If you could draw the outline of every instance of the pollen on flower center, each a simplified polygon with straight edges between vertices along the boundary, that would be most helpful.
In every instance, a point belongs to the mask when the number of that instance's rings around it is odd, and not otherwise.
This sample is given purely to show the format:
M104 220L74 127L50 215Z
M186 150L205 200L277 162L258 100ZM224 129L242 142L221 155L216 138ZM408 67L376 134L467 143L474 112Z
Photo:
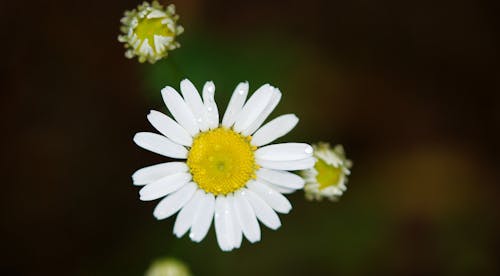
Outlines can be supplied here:
M340 166L338 167L328 164L323 160L319 158L314 167L318 173L316 177L316 179L319 184L319 189L321 190L327 187L334 185L336 186L340 177L342 171L341 170Z
M224 194L228 194L242 188L250 179L255 178L255 172L257 168L254 156L255 147L250 144L250 137L244 136L229 129L221 127L201 133L195 137L191 148L188 155L187 164L193 177L194 182L202 189L215 195Z

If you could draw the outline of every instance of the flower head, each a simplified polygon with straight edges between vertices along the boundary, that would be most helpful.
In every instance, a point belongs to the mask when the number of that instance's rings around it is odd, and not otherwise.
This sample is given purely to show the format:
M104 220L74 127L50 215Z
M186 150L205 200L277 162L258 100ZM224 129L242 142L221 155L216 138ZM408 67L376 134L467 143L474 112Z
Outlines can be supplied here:
M172 4L164 7L155 0L152 3L144 2L135 9L125 12L124 16L121 20L122 25L120 29L123 34L118 37L119 41L124 43L126 48L125 57L130 58L137 56L140 62L147 62L153 63L167 56L169 51L181 47L175 38L183 32L183 27L177 24L179 16L175 12L175 6Z
M145 274L147 276L190 276L191 274L189 268L182 262L176 259L172 258L162 258L154 261L148 269Z
M337 200L343 193L346 189L347 177L350 173L352 162L346 158L342 145L337 145L333 148L331 148L330 144L321 142L313 146L314 150L314 157L316 157L316 161L314 167L300 172L306 181L304 189L306 198L309 200L320 200L324 198L327 198L333 201Z
M290 203L283 194L291 193L298 189L302 189L305 182L301 177L288 171L308 169L314 165L313 148L307 144L297 143L268 144L292 130L298 122L298 118L292 114L282 115L261 126L281 99L281 93L278 89L267 84L262 86L246 101L249 88L247 83L241 83L236 87L220 124L218 110L214 99L215 85L210 81L204 85L201 97L194 85L188 80L183 80L180 85L182 96L172 87L167 87L162 90L162 97L173 118L153 110L147 117L150 122L161 134L145 132L137 133L134 138L135 143L145 149L171 158L188 160L158 164L141 169L133 174L134 185L145 185L140 191L140 200L152 200L163 198L154 210L154 216L158 219L164 219L178 212L173 232L179 238L190 230L189 238L198 243L206 236L213 219L218 243L222 250L227 251L240 247L243 235L252 243L260 240L261 234L258 221L272 229L276 229L282 225L276 212L287 214L292 208Z

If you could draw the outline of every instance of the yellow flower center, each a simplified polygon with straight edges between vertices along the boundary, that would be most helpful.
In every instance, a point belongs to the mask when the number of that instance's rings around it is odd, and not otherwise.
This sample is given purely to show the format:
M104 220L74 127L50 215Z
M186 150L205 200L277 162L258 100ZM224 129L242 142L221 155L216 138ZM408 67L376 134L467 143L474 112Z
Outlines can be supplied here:
M187 164L193 177L194 182L202 189L209 193L216 195L222 194L225 195L235 191L243 187L250 179L255 178L255 172L258 168L255 162L254 153L256 147L250 144L251 136L243 136L229 129L220 127L215 129L200 133L194 140L191 148L188 154Z
M174 31L170 30L167 24L163 24L162 21L166 19L164 17L158 18L149 18L145 17L140 19L137 26L135 27L134 32L141 41L148 39L148 43L155 53L156 52L156 48L154 44L154 36L157 35L161 36L170 37L174 36ZM137 47L139 49L143 42Z
M341 167L336 167L332 165L328 164L323 160L319 158L317 162L316 162L314 167L317 172L316 179L319 184L320 184L319 189L321 190L330 186L337 186L342 173Z

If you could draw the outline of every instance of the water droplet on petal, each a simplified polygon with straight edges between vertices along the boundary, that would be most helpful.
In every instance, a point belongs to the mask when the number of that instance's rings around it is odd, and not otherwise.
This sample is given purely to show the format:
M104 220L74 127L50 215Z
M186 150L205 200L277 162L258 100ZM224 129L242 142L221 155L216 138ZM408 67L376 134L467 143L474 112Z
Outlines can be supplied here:
M213 84L209 84L208 88L208 92L213 93L214 93L215 88Z

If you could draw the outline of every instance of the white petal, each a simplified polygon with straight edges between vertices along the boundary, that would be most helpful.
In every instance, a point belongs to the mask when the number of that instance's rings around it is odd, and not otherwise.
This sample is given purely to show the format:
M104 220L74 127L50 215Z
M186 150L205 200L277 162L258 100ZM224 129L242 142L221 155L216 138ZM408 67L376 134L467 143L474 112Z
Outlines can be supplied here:
M199 131L199 127L193 114L190 109L179 94L171 87L168 86L161 90L163 99L167 107L177 122L192 136L196 135Z
M164 135L168 138L177 143L186 146L191 146L192 142L192 138L183 127L182 127L176 122L172 119L166 115L160 112L153 110L151 110L147 117L149 121L160 133Z
M222 121L222 125L229 128L233 125L236 119L242 108L247 96L249 87L248 82L240 82L237 86L233 93L226 110Z
M289 132L295 127L298 122L298 117L293 114L288 114L277 117L263 126L253 135L251 143L256 146L260 146L265 145L285 135Z
M149 40L147 37L143 42L139 49L139 51L145 55L151 55L153 54L153 50L151 46L149 44Z
M228 197L229 201L230 199L230 207L231 205L233 211L231 212L232 216L233 228L234 239L233 244L235 248L240 248L242 241L243 234L242 231L242 227L239 221L235 207L235 203L236 199L235 196Z
M167 16L165 13L159 10L153 9L147 16L148 19L164 17Z
M153 215L159 220L164 219L169 217L175 213L183 207L191 198L196 190L197 186L194 182L190 182L183 187L177 191L169 195L160 201L154 210Z
M219 246L223 251L229 251L233 249L233 231L231 221L231 215L230 206L228 200L225 196L217 196L215 203L215 217L214 215L216 235Z
M234 125L234 129L238 132L242 132L248 128L258 117L265 109L271 100L273 95L273 88L269 84L265 84L258 89L249 99L243 107L241 111L237 117Z
M235 193L234 208L237 217L243 233L248 240L252 243L256 242L260 240L261 236L260 228L255 214L250 204L242 193L245 193L241 190Z
M172 40L172 39L173 38L159 35L154 35L154 39L153 39L156 52L159 53L163 52L165 50L165 46L169 44Z
M279 89L273 88L273 94L271 99L264 110L263 110L251 125L241 133L244 135L250 135L254 133L262 124L267 118L275 108L278 104L281 98L281 93Z
M273 184L281 186L286 188L295 190L303 188L305 183L304 179L297 175L286 171L273 170L262 168L256 172L258 177L267 181Z
M257 164L261 166L262 167L269 169L284 170L290 171L297 170L303 170L311 168L314 166L316 160L312 157L311 157L303 159L290 161L271 161L259 159L256 160Z
M163 163L145 167L136 171L132 176L133 181L134 185L144 185L158 180L163 177L169 175L176 173L187 172L188 170L186 163L182 162L166 162L168 163Z
M208 124L205 117L205 108L202 100L197 90L193 84L188 79L184 79L180 84L182 94L186 103L190 108L191 112L192 112L201 131L205 131L208 130Z
M281 226L281 223L279 218L275 211L259 196L250 190L244 189L242 194L248 201L251 204L257 218L265 225L269 228L275 230Z
M266 185L257 181L250 181L247 185L249 189L258 194L269 206L275 210L280 213L287 213L293 208L288 200L288 199L278 192Z
M268 186L282 194L290 194L295 192L296 191L295 189L287 188L282 186L276 185L272 183L266 182L266 186L267 184ZM260 178L259 181L261 181Z
M195 215L193 219L193 224L191 228L190 235L189 235L192 241L199 242L205 237L208 232L214 216L215 203L215 199L213 195L204 193L203 200L198 211Z
M283 143L281 144L274 144L259 148L255 153L255 157L259 159L273 161L290 161L304 159L312 156L313 149L310 145L303 143Z
M169 139L161 135L154 133L144 132L140 132L135 135L133 139L136 144L141 147L145 149L153 152L159 154L169 157L183 159L187 158L187 150L182 146L173 142Z
M230 244L231 248L231 250L235 248L237 245L237 239L238 239L235 235L236 232L235 225L238 222L233 219L235 218L233 205L231 204L233 195L232 194L228 194L227 196L226 194L226 199L224 215L226 230L228 234L227 239Z
M209 128L212 129L217 128L219 124L219 116L217 106L214 98L215 90L215 86L213 82L209 81L210 82L206 82L203 88L203 99L206 111L206 118L208 122Z
M184 185L191 180L191 174L187 173L176 173L178 174L169 175L162 178L143 187L139 192L140 196L140 200L144 201L148 201L157 199L165 196L171 193L176 191Z
M183 236L189 229L192 225L196 214L198 213L199 209L203 202L204 195L204 191L199 188L191 199L182 209L178 214L174 225L173 232L179 238Z

